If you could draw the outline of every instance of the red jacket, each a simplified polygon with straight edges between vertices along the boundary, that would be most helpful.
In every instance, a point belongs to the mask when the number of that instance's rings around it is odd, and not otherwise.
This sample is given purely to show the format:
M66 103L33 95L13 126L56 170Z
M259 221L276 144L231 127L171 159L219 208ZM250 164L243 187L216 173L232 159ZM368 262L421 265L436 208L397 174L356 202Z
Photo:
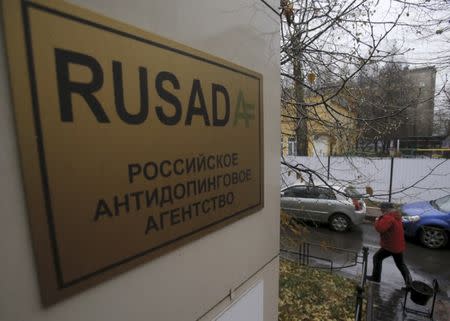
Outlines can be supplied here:
M405 249L405 243L403 226L400 213L396 211L391 211L379 217L379 219L375 221L375 228L380 234L380 243L381 247L393 253L402 253Z

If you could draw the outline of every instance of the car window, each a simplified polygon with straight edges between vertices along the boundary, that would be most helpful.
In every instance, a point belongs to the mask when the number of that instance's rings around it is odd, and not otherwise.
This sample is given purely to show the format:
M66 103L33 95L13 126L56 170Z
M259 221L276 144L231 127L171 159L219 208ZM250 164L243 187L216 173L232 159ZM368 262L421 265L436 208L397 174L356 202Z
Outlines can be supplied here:
M294 188L292 187L287 189L283 192L283 197L294 197Z
M336 196L333 191L329 188L321 187L317 187L317 198L320 199L336 199Z
M438 199L434 202L438 208L440 210L443 212L450 212L450 196L446 196Z
M305 198L310 198L309 192L307 188L303 186L293 186L295 187L288 188L284 193L284 197L288 197Z
M318 197L318 193L316 188L314 187L304 187L302 192L303 198L310 198L317 199Z
M350 197L351 198L362 198L362 194L357 191L354 187L350 186L348 187L346 187L344 191L345 191L346 196Z

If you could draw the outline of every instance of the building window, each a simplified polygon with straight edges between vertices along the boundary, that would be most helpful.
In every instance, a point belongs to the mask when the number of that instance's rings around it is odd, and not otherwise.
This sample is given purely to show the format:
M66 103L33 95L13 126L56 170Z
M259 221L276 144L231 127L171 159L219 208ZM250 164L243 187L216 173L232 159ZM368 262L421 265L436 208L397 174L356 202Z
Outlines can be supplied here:
M297 155L297 141L296 137L289 137L288 140L288 155L291 156Z

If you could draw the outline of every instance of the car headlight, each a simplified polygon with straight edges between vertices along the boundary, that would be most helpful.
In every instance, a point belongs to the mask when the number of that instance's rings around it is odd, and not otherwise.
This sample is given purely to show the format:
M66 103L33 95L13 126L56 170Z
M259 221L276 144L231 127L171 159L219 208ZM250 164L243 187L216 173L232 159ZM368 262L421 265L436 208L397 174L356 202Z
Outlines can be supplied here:
M418 215L415 215L411 216L402 216L402 220L405 222L416 222L420 220L420 216Z

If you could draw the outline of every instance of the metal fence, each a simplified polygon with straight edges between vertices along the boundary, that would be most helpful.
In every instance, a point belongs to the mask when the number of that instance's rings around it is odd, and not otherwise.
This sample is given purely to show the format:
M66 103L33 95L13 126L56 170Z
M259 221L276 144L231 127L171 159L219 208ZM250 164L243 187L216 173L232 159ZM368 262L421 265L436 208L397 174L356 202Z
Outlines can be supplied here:
M351 268L357 266L358 264L362 264L362 256L356 251L336 247L322 244L303 242L299 245L298 250L288 249L281 249L280 252L282 257L293 261L297 261L299 264L315 268L327 270L331 272Z
M357 321L361 321L362 317L362 311L364 295L366 280L367 273L368 259L368 249L367 247L363 247L362 252L362 272L360 281L356 289L356 295L355 316L355 320Z
M355 321L361 321L362 317L362 311L367 271L368 249L367 247L363 247L361 253L354 251L331 246L326 246L322 244L318 244L306 242L302 242L299 246L298 251L290 249L280 249L280 255L282 258L297 262L302 265L320 269L326 269L332 272L358 266L361 265L361 273L360 278L355 290L356 301L355 304ZM325 250L328 254L333 253L344 254L348 255L349 260L344 260L344 263L338 263L333 259L333 255L323 255L319 254Z
M307 168L317 173L323 178L351 185L363 191L369 186L374 190L374 201L390 201L398 203L406 203L421 200L432 200L450 194L450 159L427 159L391 158L341 157L337 156L325 157L314 157L290 156L281 160L295 167ZM299 180L295 170L282 164L281 169L281 186L283 187L291 185ZM302 179L309 180L307 176L303 174Z

